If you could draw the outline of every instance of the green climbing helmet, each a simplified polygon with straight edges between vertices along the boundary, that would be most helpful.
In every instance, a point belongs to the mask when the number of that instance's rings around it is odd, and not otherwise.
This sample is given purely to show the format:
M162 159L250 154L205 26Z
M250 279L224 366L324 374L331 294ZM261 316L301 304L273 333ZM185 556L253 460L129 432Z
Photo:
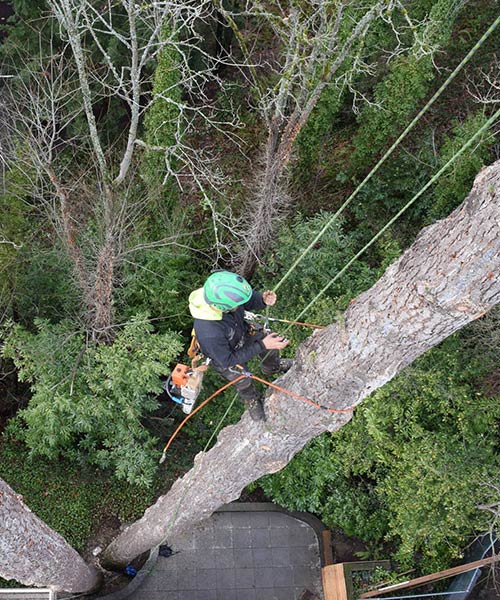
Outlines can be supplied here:
M249 283L240 275L227 271L217 271L208 277L203 287L204 293L204 298L207 303L222 311L228 311L245 303L252 297L252 289Z

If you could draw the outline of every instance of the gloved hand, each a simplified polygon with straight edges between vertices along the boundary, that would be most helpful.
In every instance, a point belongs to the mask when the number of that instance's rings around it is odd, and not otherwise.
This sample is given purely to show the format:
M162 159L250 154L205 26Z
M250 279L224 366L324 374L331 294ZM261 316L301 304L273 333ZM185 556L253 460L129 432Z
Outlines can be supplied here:
M276 303L277 297L276 293L270 290L267 290L261 294L264 302L267 306L272 306Z
M289 340L283 337L276 333L271 333L262 339L262 342L267 350L281 350L285 348L289 344Z

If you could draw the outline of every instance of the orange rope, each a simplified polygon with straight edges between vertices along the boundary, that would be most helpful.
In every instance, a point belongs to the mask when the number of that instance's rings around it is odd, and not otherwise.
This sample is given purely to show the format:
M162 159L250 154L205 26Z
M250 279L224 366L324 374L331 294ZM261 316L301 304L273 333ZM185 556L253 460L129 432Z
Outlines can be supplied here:
M244 378L249 377L278 391L282 392L317 408L325 410L332 413L348 413L354 411L356 407L354 407L343 409L329 408L297 394L252 374L242 374L220 388L205 400L184 419L172 435L164 448L162 457L164 457L167 451L175 438L187 421L217 395Z
M220 388L205 400L185 418L177 428L170 438L165 447L163 451L164 456L173 441L186 422L193 416L210 401L220 393L236 383L247 376L243 374L233 380L229 382Z
M250 377L255 380L260 382L272 388L289 395L297 399L307 403L315 407L334 413L346 413L351 412L357 407L353 407L345 409L340 409L330 408L322 405L288 390L285 389L277 385L260 378L252 374L251 373Z

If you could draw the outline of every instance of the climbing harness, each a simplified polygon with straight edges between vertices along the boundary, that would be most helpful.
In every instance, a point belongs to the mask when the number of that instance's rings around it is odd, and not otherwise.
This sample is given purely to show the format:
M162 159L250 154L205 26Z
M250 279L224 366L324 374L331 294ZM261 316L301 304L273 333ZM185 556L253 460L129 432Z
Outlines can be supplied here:
M198 362L200 362L204 358L198 341L195 332L193 328L191 335L192 336L190 345L187 351L187 353L192 362L192 367L195 368Z
M163 385L164 390L172 401L181 406L182 410L185 414L190 414L202 389L204 374L211 361L202 354L199 343L193 329L191 342L187 353L191 360L191 366L178 363ZM270 317L245 310L244 318L250 325L250 336L262 331L267 334L271 331L269 322L278 322L321 329L324 326Z

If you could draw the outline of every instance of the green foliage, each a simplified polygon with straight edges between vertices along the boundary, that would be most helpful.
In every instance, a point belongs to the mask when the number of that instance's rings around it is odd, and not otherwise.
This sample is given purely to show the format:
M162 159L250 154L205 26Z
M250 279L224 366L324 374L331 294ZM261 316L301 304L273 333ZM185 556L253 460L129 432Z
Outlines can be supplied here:
M389 383L358 411L352 425L339 435L342 451L342 463L350 476L367 477L376 482L375 492L390 515L387 537L397 541L399 548L396 556L402 564L410 565L415 552L422 552L424 568L429 571L443 568L454 558L460 556L468 535L487 526L488 516L476 509L478 504L487 500L489 492L480 482L496 480L500 471L496 443L500 411L497 400L484 397L472 388L470 383L489 368L478 356L466 354L459 337L454 337L428 353L411 368Z
M146 315L139 315L130 321L117 335L113 345L96 345L85 340L82 334L68 321L55 325L43 320L36 320L37 331L32 334L18 325L13 325L4 340L3 356L14 360L20 380L30 382L33 395L27 408L21 411L8 431L25 442L34 456L41 455L53 460L60 456L86 461L104 468L112 468L117 476L135 484L150 485L156 468L154 454L155 440L141 424L141 417L156 408L157 404L153 396L161 391L159 376L165 372L168 364L179 351L181 346L177 336L171 333L154 335Z
M47 9L45 0L14 0L8 3L12 5L13 10L13 14L8 20L8 26L0 28L7 34L0 45L0 60L18 55L19 49L24 49L28 55L36 53L39 49L38 43L44 44L48 43L50 27L47 27L49 20L42 18ZM57 34L51 30L50 35L57 39Z
M411 566L415 552L423 553L423 565L425 570L435 570L446 567L452 559L461 558L463 549L467 542L467 537L487 528L489 519L484 512L480 512L476 507L490 496L481 482L497 480L500 473L500 466L490 449L482 447L481 439L487 432L478 435L473 442L464 445L459 436L443 432L416 434L412 433L406 436L405 445L394 454L390 474L378 484L377 491L384 499L390 515L389 535L399 538L399 547L395 557L403 566Z
M353 98L349 95L343 79L352 80L353 86L364 93L370 93L365 89L373 85L373 78L357 72L353 62L352 52L338 70L334 79L337 83L333 83L324 89L307 122L301 130L296 142L299 158L295 171L300 183L309 181L312 173L316 174L321 170L329 170L330 163L325 151L325 144L335 131L345 126L346 120L354 120L344 112L339 114L347 98L350 103ZM379 57L381 47L388 51L395 45L394 32L387 22L380 20L375 20L358 46L357 52L367 63L376 62ZM360 15L357 11L357 6L345 7L344 17L338 34L339 46L344 42L352 32L353 25L358 22ZM318 73L318 79L322 79L322 74ZM419 9L412 6L412 12ZM332 61L336 58L334 53Z
M3 189L0 195L0 207L2 214L1 232L2 236L19 244L23 242L23 237L28 231L27 217L28 209L23 200L27 183L30 175L21 168L15 166L9 169L2 181L3 185Z
M477 504L492 501L491 492L482 482L497 481L500 473L497 443L500 408L498 401L476 393L469 383L486 372L489 365L465 352L459 337L453 337L430 352L376 393L358 409L352 421L333 436L326 434L309 444L281 473L265 478L261 484L268 495L290 508L315 511L329 526L340 526L347 532L369 541L387 539L396 544L396 558L405 566L412 564L415 553L421 553L424 570L444 568L453 559L460 556L468 536L487 526L488 516L477 509Z
M447 216L467 195L470 191L474 178L484 165L488 155L488 151L495 142L495 136L489 132L485 132L474 145L461 155L459 159L445 172L436 185L433 195L433 203L429 210L429 217L432 221ZM439 166L444 165L480 128L488 120L488 116L482 111L478 113L469 115L463 122L455 124L450 134L446 136L440 149Z
M36 318L59 319L73 317L78 311L80 299L80 294L74 280L71 266L62 249L56 247L48 250L33 243L30 248L22 249L18 258L20 264L16 276L15 284L16 288L16 302L15 309L20 321L28 325Z
M229 388L228 390L218 395L198 413L197 417L188 422L184 429L184 433L196 444L199 449L211 446L216 442L218 431L224 427L238 422L244 411L244 405L234 389ZM199 399L200 402L207 398L213 393L227 382L213 370L209 369L205 375L202 395ZM256 364L250 369L258 371Z
M259 482L267 495L279 504L291 510L307 511L318 514L327 526L342 528L347 535L355 535L367 540L378 540L384 535L386 526L383 512L375 495L371 493L371 486L367 486L363 481L350 481L344 476L342 463L334 459L333 454L336 450L332 436L325 434L311 441L280 473L265 477Z
M47 9L47 5L46 0L14 0L9 4L12 4L14 11L16 16L22 19L26 19L31 18L40 17L43 12Z
M488 118L482 111L466 118L463 123L456 124L440 145L438 157L435 153L435 143L429 135L422 136L415 154L403 153L393 156L375 176L360 191L350 208L358 223L355 233L361 241L366 242L388 222L407 201L420 190L435 172L450 160L453 156L478 130ZM487 160L495 137L487 131L473 147L461 155L438 180L433 190L428 192L404 214L392 228L394 238L404 246L408 245L423 225L448 215L469 193L475 176L480 170Z
M376 86L374 96L375 104L367 107L362 112L359 119L360 129L354 139L353 165L356 171L365 171L376 155L407 125L409 120L427 94L430 82L434 79L433 54L449 40L459 4L455 0L439 0L433 4L429 14L429 20L418 34L425 42L426 54L421 53L420 44L416 43L410 55L398 57L391 63L387 77Z
M16 286L16 277L18 265L20 261L20 253L29 231L28 219L29 211L22 199L26 176L20 168L14 168L7 172L3 181L5 190L0 195L0 212L2 216L2 221L0 227L0 238L12 243L0 243L0 302L4 309L11 304L14 290Z
M429 83L433 78L433 69L431 57L419 58L411 55L398 58L393 62L390 73L376 88L374 101L381 106L368 106L361 114L360 121L360 129L354 140L355 150L353 160L356 170L366 170L372 160L387 144L408 122L408 117L412 115L419 103L426 95Z
M314 512L320 514L324 505L325 499L330 489L334 488L336 483L342 479L342 474L331 461L332 443L330 435L322 435L308 443L283 470L276 474L264 477L260 482L265 492L269 495L279 504L293 510Z
M380 266L377 273L377 279L382 276L387 268L401 256L402 249L399 243L391 236L389 232L386 232L380 239L378 245L378 250L380 262Z
M25 503L35 514L60 534L78 551L84 550L91 533L96 530L101 522L111 518L126 522L140 517L142 513L153 500L152 492L141 487L118 481L95 469L80 466L64 459L53 462L41 457L33 458L25 447L17 442L4 440L0 445L0 477L8 483L17 493L22 495Z
M324 141L331 132L338 119L338 113L342 105L343 97L342 91L336 87L332 86L326 89L322 94L315 107L309 119L299 135L296 143L299 151L299 162L297 169L303 179L309 178L312 171L317 169L320 151Z
M150 193L157 196L160 208L163 203L167 209L172 209L176 199L176 185L171 179L164 181L167 174L166 160L170 161L170 167L174 169L174 157L165 155L168 149L176 145L181 132L180 113L178 106L181 101L180 74L179 67L180 57L175 47L167 44L160 52L156 68L152 93L154 100L146 115L144 124L147 144L165 148L165 152L157 150L149 150L145 152L142 168L142 174L148 186ZM165 40L172 36L171 31L163 29L161 38Z
M59 318L75 314L78 303L78 294L73 281L69 263L62 250L52 245L47 250L47 233L42 229L45 225L33 206L28 203L29 179L34 176L15 164L6 173L4 180L4 191L0 195L0 211L2 218L0 229L0 240L7 242L0 244L0 304L6 316L15 314L20 322L29 324L34 317Z
M341 219L337 219L330 225L317 243L298 265L292 277L288 278L280 289L278 304L280 316L291 319L336 275L356 251L355 238L343 232ZM271 287L285 275L292 262L302 253L316 235L332 219L332 214L323 211L311 218L305 219L300 215L296 215L292 221L280 230L276 247L265 262L271 281L261 282L261 287ZM331 286L326 295L331 305L330 315L345 309L351 299L369 286L374 281L371 269L360 260L353 264L348 273ZM310 318L322 308L314 306Z
M354 593L352 597L359 598L360 595L373 589L379 587L401 583L408 580L408 574L400 574L394 571L388 571L381 566L377 566L373 569L364 571L360 564L360 569L351 572ZM355 554L362 560L366 559L360 556L363 552Z
M350 207L358 223L356 234L364 244L383 227L423 186L428 180L431 174L428 160L433 160L428 146L423 144L417 156L404 153L392 158L362 189ZM406 246L413 236L421 227L422 219L426 212L427 206L421 198L417 203L404 213L395 225L391 228L392 234L402 245Z
M184 329L191 320L189 315L187 299L191 291L197 287L201 278L197 272L198 260L187 250L170 246L166 246L155 249L143 251L136 260L125 265L122 277L123 285L118 294L118 301L122 308L120 312L124 319L129 319L135 311L147 312L155 316L155 325L161 332L167 328L174 329Z

